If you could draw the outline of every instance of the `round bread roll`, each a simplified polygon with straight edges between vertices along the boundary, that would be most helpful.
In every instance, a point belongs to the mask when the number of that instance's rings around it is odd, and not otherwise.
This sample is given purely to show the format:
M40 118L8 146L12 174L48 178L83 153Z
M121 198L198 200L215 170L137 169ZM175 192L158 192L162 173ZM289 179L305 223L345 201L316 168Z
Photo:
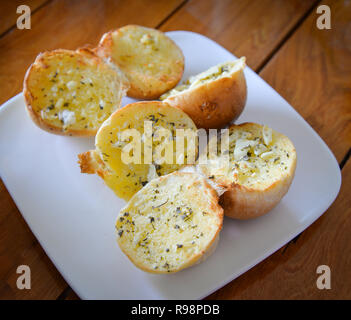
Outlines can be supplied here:
M35 61L30 67L25 75L23 93L29 115L36 125L49 132L62 135L79 136L94 136L100 126L120 105L126 89L118 73L101 59L88 49L79 49L75 51L59 49L49 52L45 52L38 55Z
M173 41L160 31L154 29L133 25L128 25L116 30L104 34L96 50L99 55L110 60L125 74L129 81L130 87L127 93L128 96L139 99L155 99L165 92L171 89L178 83L182 76L184 68L184 58L181 50Z
M131 198L127 204L119 213L116 224L118 243L121 249L136 266L145 271L155 273L173 273L196 264L213 252L219 236L223 221L223 209L219 206L217 194L199 174L175 172L153 180Z
M182 85L178 86L159 98L172 106L180 108L190 116L198 128L203 128L207 129L216 128L221 128L227 124L237 119L243 111L246 102L247 92L246 82L243 70L245 67L245 57L237 60L219 64L195 76L191 77Z
M189 130L195 134L197 129L190 117L180 110L159 101L145 101L130 104L118 110L105 121L97 133L95 143L96 149L79 155L79 161L82 173L97 173L103 178L108 186L121 198L128 200L149 181L157 177L176 171L191 160L195 162L197 154L197 139L189 139L185 134L183 139L185 147L182 154L177 159L176 148L176 129Z
M220 202L224 209L224 214L230 218L243 219L249 219L261 216L268 212L279 203L282 198L287 192L293 179L295 171L297 158L294 146L290 139L283 135L265 126L253 123L244 123L239 125L233 125L229 127L229 162L225 161L223 153L213 160L209 160L207 164L198 165L201 172L215 183L227 190L223 195Z

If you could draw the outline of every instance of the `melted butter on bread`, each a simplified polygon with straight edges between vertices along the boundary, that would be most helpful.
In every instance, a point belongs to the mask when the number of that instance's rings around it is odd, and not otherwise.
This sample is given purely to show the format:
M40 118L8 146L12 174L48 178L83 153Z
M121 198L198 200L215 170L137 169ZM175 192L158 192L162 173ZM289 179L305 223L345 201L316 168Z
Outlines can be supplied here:
M183 164L176 164L176 152L172 153L171 163L158 163L162 162L156 151L158 147L162 149L161 142L164 142L158 134L158 129L167 129L175 137L177 129L190 129L195 131L196 127L190 117L180 110L158 101L142 102L130 104L120 109L104 122L97 134L95 144L96 150L79 155L81 170L84 173L97 173L103 178L108 186L121 198L128 200L149 181L159 176L165 175L181 168ZM122 139L122 132L127 129L131 129L135 130L139 133L141 138L140 149L140 163L124 163L122 156L123 148L133 141L126 141ZM152 139L145 136L144 120L152 124L153 131L153 135ZM153 156L149 164L145 159L145 148L152 148ZM168 143L172 144L173 151L176 151L176 141L170 135ZM185 139L185 144L184 157L187 158L187 139ZM151 139L150 144L145 145L147 139Z
M125 89L118 74L100 58L87 49L82 49L75 51L58 49L51 52L46 52L39 55L27 73L24 85L24 93L28 110L32 118L41 128L55 133L77 135L94 135L100 126L120 105Z
M144 99L154 99L172 88L178 83L182 76L184 68L184 58L182 52L178 46L169 38L165 34L158 30L135 25L128 25L116 30L108 32L103 36L97 49L98 54L103 57L107 58L119 68L124 74L128 80L130 85L128 95L135 98Z
M261 189L265 189L279 179L285 174L289 174L291 168L294 164L296 160L296 153L293 145L287 137L265 126L254 124L245 124L241 125L232 125L229 129L229 167L217 166L210 163L210 165L199 165L207 176L214 176L215 179L224 180L230 183L236 183L249 188ZM222 156L219 156L211 162L220 162ZM218 144L218 150L220 150L220 141Z
M232 74L245 67L245 58L241 58L237 60L221 63L217 65L213 66L207 70L194 76L192 76L182 84L178 86L166 93L161 96L160 99L164 100L170 97L186 91L189 91L209 82L223 78L227 77L231 77Z
M228 162L220 153L208 163L198 165L200 171L207 177L213 179L213 182L226 189L221 198L221 203L224 209L224 214L229 217L237 219L251 219L264 215L274 208L288 191L294 176L297 160L296 151L292 142L285 136L265 126L253 123L244 123L239 125L231 125L229 128L229 149L227 152ZM220 142L217 149L220 150ZM221 165L226 162L228 165Z
M161 273L177 272L198 262L212 251L218 237L223 222L223 210L218 204L218 197L215 192L199 174L176 172L153 180L131 198L125 207L119 213L116 224L118 243L122 250L136 266L148 272Z

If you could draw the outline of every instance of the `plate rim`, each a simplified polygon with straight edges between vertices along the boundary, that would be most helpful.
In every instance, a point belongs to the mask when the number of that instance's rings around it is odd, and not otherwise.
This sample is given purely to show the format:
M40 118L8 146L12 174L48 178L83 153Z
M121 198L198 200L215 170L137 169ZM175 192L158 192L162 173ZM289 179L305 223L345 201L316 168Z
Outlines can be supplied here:
M335 201L340 191L342 180L341 170L337 161L333 153L327 144L303 117L273 88L258 74L249 67L245 67L261 80L270 88L271 93L278 95L295 114L308 127L310 132L313 132L314 137L318 139L328 153L329 157L333 160L336 167L338 167L338 175L336 178L338 186L337 190L335 190L332 200L321 213L304 220L305 221L299 224L300 228L296 228L287 235L276 245L270 248L265 253L258 257L250 264L238 270L222 281L213 289L207 291L207 293L195 299L202 299L208 296L222 287L240 276L258 264L266 259L285 245L295 237L304 231L323 215ZM32 229L32 225L23 214L12 192L8 189L8 185L6 179L0 170L0 176L5 186L21 215L34 235L46 254L67 283L76 293L81 299L86 299L85 294L78 289L72 281L67 280L66 274L51 255L49 248L46 246L45 241L42 241L40 235ZM188 34L192 36L200 37L210 42L225 51L232 56L236 58L236 56L215 41L201 34L195 32L183 30L165 32L170 36L173 34ZM23 93L21 92L4 102L0 107L0 118L4 113L13 103L22 103L19 100L23 98Z

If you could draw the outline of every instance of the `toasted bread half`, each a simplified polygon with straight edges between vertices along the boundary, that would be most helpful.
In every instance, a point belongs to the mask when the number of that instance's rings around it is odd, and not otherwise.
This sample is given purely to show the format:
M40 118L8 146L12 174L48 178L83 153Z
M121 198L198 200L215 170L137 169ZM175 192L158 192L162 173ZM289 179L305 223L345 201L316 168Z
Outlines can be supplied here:
M222 195L221 203L224 208L224 214L229 217L239 219L248 219L258 217L270 211L279 202L289 189L294 176L297 158L294 146L290 139L283 135L265 126L253 123L244 123L239 125L233 125L229 127L229 161L226 166L226 161L223 154L203 165L199 165L201 172L218 185L224 187L227 191Z
M178 83L182 76L184 68L184 58L181 50L173 41L160 31L153 29L135 25L128 25L116 30L104 34L96 50L99 55L110 60L125 74L129 81L130 87L127 93L128 96L139 99L155 99L165 92L171 89Z
M120 197L127 200L152 179L176 171L187 162L187 144L189 141L189 150L193 150L192 159L197 156L196 142L184 136L184 143L185 147L182 162L176 153L176 129L193 130L196 134L196 127L190 117L180 110L159 101L144 101L130 104L118 110L105 121L97 133L95 143L97 149L78 155L82 173L97 173L103 178L108 186ZM195 145L191 148L190 143Z
M89 136L95 135L100 126L120 105L126 89L117 72L89 49L79 49L74 51L59 49L49 52L40 53L27 72L24 81L24 87L23 91L28 112L34 123L44 130L60 135Z
M190 116L198 128L203 128L207 129L214 128L221 128L227 124L237 119L242 112L246 103L247 91L245 76L243 71L245 67L245 57L237 60L219 64L195 76L191 77L182 85L178 86L169 92L163 95L160 99L175 107L180 108Z
M131 198L127 204L119 213L116 224L118 243L121 249L136 266L145 271L155 273L167 273L176 272L200 262L214 250L223 222L223 209L219 206L217 193L207 184L206 180L197 174L175 172L153 180Z

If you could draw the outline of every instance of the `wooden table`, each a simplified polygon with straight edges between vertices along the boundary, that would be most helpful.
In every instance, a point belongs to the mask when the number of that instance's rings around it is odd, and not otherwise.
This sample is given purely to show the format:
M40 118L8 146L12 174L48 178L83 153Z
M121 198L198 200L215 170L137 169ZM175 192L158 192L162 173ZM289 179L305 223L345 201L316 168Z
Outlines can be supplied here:
M4 102L22 90L22 83L25 71L40 51L62 48L72 49L85 44L95 45L103 33L113 28L132 23L157 28L163 31L176 30L188 30L200 33L215 40L237 56L246 56L248 64L295 108L328 144L339 162L343 180L340 193L335 202L322 217L292 241L265 260L209 297L215 299L351 299L351 226L351 162L350 158L351 148L351 1L335 0L318 1L314 0L172 0L168 1L58 0L37 0L19 1L1 1L0 8L0 103ZM0 299L78 299L51 262L28 227L2 182L0 182ZM16 286L16 268L22 264L30 265L32 273L32 290L18 290ZM16 28L16 7L23 3L28 4L32 10L31 30L20 30ZM331 290L319 290L316 286L316 270L319 265L328 265L331 270ZM316 25L317 15L316 10L319 5L328 5L331 10L331 30L319 30Z

